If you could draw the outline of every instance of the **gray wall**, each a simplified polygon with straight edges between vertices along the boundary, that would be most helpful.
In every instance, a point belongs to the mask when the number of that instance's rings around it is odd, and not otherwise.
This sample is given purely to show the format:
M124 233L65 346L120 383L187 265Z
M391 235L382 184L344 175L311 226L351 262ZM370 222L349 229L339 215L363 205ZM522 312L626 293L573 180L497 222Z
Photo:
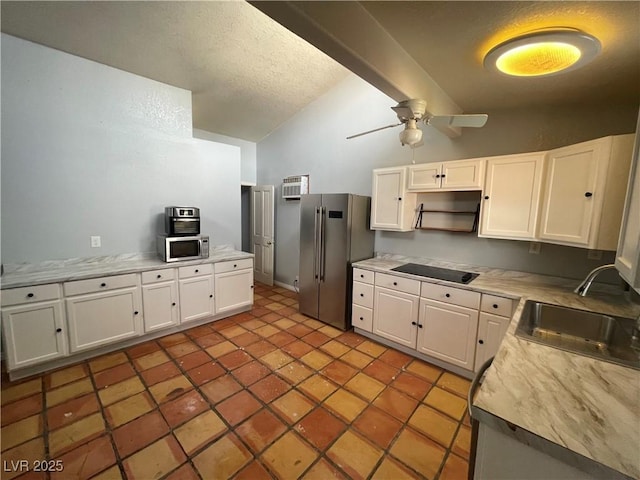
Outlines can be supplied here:
M219 143L233 145L240 147L241 163L241 181L242 185L252 186L256 186L256 178L257 146L255 142L248 141L237 138L197 129L193 129L193 137Z
M414 150L401 146L398 139L399 128L389 129L351 140L344 139L349 135L392 123L396 119L390 108L395 102L352 74L344 81L293 118L258 144L258 184L276 184L278 196L283 176L310 173L310 193L333 193L346 192L371 195L371 172L373 168L467 158L544 150L603 136L634 132L638 111L638 105L589 105L531 110L490 111L488 124L480 129L465 129L461 137L452 140L429 127L423 127L425 145ZM591 268L613 259L613 253L606 253L602 260L587 260L587 250L543 244L540 255L528 254L529 242L478 238L474 235L419 231L406 233L376 232L376 251L403 254L575 278L583 277ZM276 198L276 280L290 285L298 273L299 241L299 203Z
M190 92L2 34L2 162L1 166L2 262L8 263L155 251L155 234L163 232L162 215L166 205L196 205L202 210L202 233L210 235L212 244L231 244L240 249L240 147L192 138ZM102 236L102 248L90 248L91 235Z

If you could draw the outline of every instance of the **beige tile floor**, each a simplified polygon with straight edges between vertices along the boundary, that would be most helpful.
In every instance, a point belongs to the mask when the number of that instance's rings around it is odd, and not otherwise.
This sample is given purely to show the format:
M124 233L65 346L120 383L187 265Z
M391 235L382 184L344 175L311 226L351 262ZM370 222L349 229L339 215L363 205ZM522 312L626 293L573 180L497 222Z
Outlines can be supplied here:
M250 312L171 335L23 381L2 383L1 406L2 479L200 479L379 479L466 479L471 429L465 406L469 381L350 332L345 333L298 313L296 293L256 284L254 308ZM44 459L52 472L36 472L32 468Z

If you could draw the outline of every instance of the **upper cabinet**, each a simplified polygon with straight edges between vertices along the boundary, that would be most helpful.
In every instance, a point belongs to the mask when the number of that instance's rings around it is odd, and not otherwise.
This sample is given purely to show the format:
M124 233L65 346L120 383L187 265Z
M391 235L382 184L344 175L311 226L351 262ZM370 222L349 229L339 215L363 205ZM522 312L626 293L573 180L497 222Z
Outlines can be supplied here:
M615 262L616 267L621 276L640 294L640 180L640 139L636 139L636 143L634 151L626 198L622 223Z
M546 152L539 152L486 158L486 178L481 213L479 236L509 239L534 239L536 234L539 201L543 174L544 163Z
M416 194L406 192L406 167L394 167L390 168L377 169L373 171L373 178L371 212L371 229L402 231L409 231L413 229L413 223L416 204Z
M629 169L634 136L630 134L603 138L553 150L547 153L547 163L543 197L538 236L540 240L550 243L601 250L615 250L619 234Z
M407 190L410 191L422 192L434 190L481 190L484 178L484 159L475 159L471 160L450 161L446 162L421 164L408 166Z

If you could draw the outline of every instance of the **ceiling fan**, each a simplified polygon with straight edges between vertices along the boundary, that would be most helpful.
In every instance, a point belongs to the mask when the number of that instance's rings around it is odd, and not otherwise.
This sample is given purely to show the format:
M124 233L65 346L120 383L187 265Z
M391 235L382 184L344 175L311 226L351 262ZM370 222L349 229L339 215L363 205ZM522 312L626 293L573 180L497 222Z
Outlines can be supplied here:
M397 106L391 108L396 114L400 123L392 124L350 136L346 139L354 138L389 128L404 125L404 130L398 135L403 146L408 144L412 149L422 145L422 132L417 125L421 119L425 124L437 127L442 127L446 126L455 127L480 127L484 126L488 118L488 114L471 114L430 116L426 115L426 101L419 99L411 99L400 102Z

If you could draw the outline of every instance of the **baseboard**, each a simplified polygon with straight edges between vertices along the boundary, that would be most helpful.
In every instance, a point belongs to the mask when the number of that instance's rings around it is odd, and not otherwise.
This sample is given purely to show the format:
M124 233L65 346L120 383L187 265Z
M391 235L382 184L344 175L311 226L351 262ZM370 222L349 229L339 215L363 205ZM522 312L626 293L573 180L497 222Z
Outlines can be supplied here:
M293 286L282 282L276 281L274 281L274 285L284 288L291 291L296 292L296 290Z

